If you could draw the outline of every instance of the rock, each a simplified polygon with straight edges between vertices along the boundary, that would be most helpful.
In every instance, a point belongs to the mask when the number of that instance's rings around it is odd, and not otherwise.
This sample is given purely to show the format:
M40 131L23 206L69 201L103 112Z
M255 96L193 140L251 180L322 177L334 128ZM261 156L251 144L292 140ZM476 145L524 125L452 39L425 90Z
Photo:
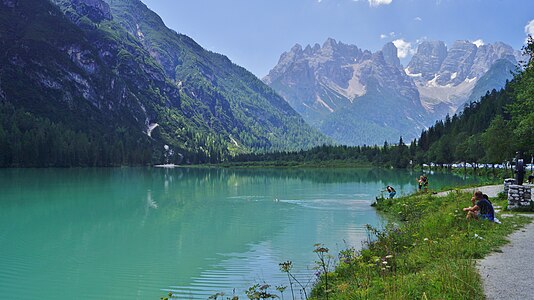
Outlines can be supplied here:
M72 4L78 14L86 16L92 21L97 23L106 20L112 20L112 16L110 7L107 3L101 0L72 0Z
M402 67L398 55L398 50L394 44L390 42L384 45L382 49L382 53L385 61L386 61L386 63L397 68L401 68Z
M418 46L416 54L412 58L407 68L411 74L421 74L421 78L427 81L432 80L439 71L443 62L447 56L447 48L443 41L424 41Z

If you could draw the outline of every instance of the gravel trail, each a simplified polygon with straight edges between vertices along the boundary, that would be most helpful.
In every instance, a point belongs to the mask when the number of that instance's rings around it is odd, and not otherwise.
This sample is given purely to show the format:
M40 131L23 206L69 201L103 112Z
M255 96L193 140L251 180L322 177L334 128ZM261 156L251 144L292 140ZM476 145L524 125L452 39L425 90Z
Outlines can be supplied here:
M531 286L534 282L534 223L530 223L522 229L515 232L508 236L510 243L504 246L497 252L491 254L477 262L477 268L481 277L483 282L484 292L488 300L513 300L534 299L534 293ZM503 191L503 185L484 186L465 190L472 192L478 189L490 197L496 197L499 192ZM533 218L534 215L527 215Z
M500 251L489 255L477 263L478 270L483 282L484 292L488 300L493 300L506 299L504 300L534 299L534 294L532 287L534 280L534 223L530 223L524 228L515 232L509 236L510 243L502 247Z
M480 191L486 194L490 197L495 197L499 194L497 193L504 191L504 188L502 184L498 184L500 185L495 185L485 186L473 188L468 188L461 190L464 191L473 193L477 190L481 190ZM445 192L440 192L435 195L439 196L444 196L448 195L448 194L453 191L443 191Z

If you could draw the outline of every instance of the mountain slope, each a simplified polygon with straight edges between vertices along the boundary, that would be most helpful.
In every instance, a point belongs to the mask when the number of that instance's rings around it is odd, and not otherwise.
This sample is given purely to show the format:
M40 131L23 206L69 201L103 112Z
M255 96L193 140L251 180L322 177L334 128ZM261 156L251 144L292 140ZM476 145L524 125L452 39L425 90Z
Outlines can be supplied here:
M505 81L511 79L512 75L509 71L509 67L504 67L502 62L492 70L493 65L499 60L506 60L508 65L517 65L516 57L520 54L508 45L499 42L492 44L478 46L468 41L458 40L449 49L442 41L423 41L418 47L417 53L413 57L405 70L413 79L421 95L421 101L434 120L441 119L447 114L455 114L458 108L471 101L476 101L488 91L495 89L502 88ZM483 76L485 78L483 83L478 83ZM491 68L492 72L487 74ZM478 90L474 91L476 85Z
M130 76L118 76L122 73L139 71L139 65L121 60L113 49L117 45L106 41L105 35L97 39L71 23L60 10L48 1L35 1L31 3L24 1L7 0L0 2L0 43L3 50L0 54L0 82L3 99L2 109L8 111L18 110L30 114L13 121L12 125L4 124L7 135L11 137L5 145L5 165L26 165L18 156L19 151L29 152L38 137L47 134L43 147L48 147L60 154L80 148L76 143L78 139L72 140L68 136L64 136L64 131L77 132L82 136L78 140L88 140L84 144L90 144L98 154L84 162L75 162L72 164L106 165L117 159L116 163L144 163L151 160L150 155L139 158L130 157L136 150L131 151L126 149L139 149L142 153L151 148L148 138L143 133L142 121L151 111L151 107L145 107L141 95L133 90L129 81L135 79ZM49 131L39 134L44 128L35 128L32 120L44 118L41 123L51 122L51 127L59 126L63 131L51 137ZM53 157L44 157L43 165L62 165ZM160 80L149 83L155 87L163 84ZM28 144L23 150L18 143ZM130 47L131 52L136 52L136 47ZM146 68L156 68L147 63ZM166 99L173 100L169 93ZM23 118L28 122L19 122ZM93 43L96 39L101 43ZM117 155L110 154L118 151Z
M468 41L457 41L448 49L443 41L424 41L418 47L418 51L405 69L400 63L395 46L391 43L386 44L381 51L374 53L328 39L323 45L308 46L303 49L297 44L288 52L282 54L278 63L263 80L278 92L311 124L338 142L350 145L381 144L386 140L391 143L397 142L400 135L406 140L415 138L425 128L449 114L453 114L467 102L475 101L489 90L501 88L512 76L510 69L515 63L519 53L506 44L498 43L478 46Z
M247 90L242 82L260 82L243 69L235 66L231 76L225 77L218 82L212 81L230 62L224 56L208 53L186 36L180 36L188 44L187 55L176 54L185 66L176 68L184 78L183 82L177 82L154 52L121 26L108 4L99 0L55 0L56 6L45 0L32 1L2 0L0 4L0 62L0 97L2 113L9 114L16 110L20 120L14 120L15 126L0 123L0 145L4 135L10 137L3 145L6 154L2 165L26 165L24 160L14 158L18 151L17 140L27 140L27 149L30 153L32 141L42 140L43 145L58 153L68 153L60 149L72 147L74 161L61 163L53 159L41 162L37 161L31 165L100 165L133 164L169 161L178 162L218 161L232 153L272 149L299 149L322 143L326 140L311 128L269 88L262 84L251 84ZM203 53L223 67L216 70L198 59L197 53ZM82 145L91 145L91 159L78 159L78 151L84 151ZM218 89L217 84L233 91L233 102L227 100L228 96ZM80 136L80 146L61 131ZM45 130L46 138L42 138L43 125L62 128L62 130ZM188 81L203 82L199 87ZM58 141L51 146L45 139ZM165 151L163 144L170 145Z
M494 89L499 90L505 87L507 81L512 80L514 72L517 72L517 65L514 65L510 60L504 59L498 59L490 68L476 83L467 101L459 106L457 112L461 112L464 106L476 101L479 101L481 97L482 97Z
M282 54L278 64L263 80L280 93L305 119L338 142L349 145L360 144L380 144L387 140L391 142L397 142L400 135L410 139L417 136L428 122L425 118L425 111L419 100L419 92L410 77L405 74L398 59L396 47L391 43L386 44L382 50L375 53L361 50L355 46L339 43L329 38L323 45L307 46L304 50L298 45L292 48L290 52Z
M288 104L270 88L245 69L234 64L225 56L205 50L190 38L167 28L159 17L139 1L114 0L109 2L111 9L116 21L141 43L150 54L163 68L167 76L173 80L184 94L192 98L197 98L205 104L216 118L218 124L213 125L217 132L225 132L237 144L248 147L275 150L306 148L327 141L317 132L308 126Z

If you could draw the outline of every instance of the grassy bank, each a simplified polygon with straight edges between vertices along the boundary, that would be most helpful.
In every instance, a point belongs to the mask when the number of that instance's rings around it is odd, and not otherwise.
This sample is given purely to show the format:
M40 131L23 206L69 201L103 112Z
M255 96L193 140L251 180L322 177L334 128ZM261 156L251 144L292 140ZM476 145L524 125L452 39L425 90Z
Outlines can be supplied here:
M439 197L430 194L414 195L397 199L380 201L376 208L394 219L386 229L380 231L369 227L369 237L366 249L358 251L350 248L339 253L339 264L334 271L322 276L322 280L318 282L312 292L313 299L484 299L481 281L475 267L475 261L506 243L506 236L529 222L530 218L517 215L501 219L502 225L486 221L466 221L462 208L470 205L471 194L460 192L454 192L445 197ZM324 290L328 279L328 291ZM496 200L499 205L505 200Z

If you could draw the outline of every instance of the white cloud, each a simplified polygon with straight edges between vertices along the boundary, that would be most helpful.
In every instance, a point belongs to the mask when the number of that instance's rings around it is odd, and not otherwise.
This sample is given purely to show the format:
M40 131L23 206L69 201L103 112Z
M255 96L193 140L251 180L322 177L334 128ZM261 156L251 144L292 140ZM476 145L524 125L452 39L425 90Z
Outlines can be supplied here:
M526 40L525 38L525 43L526 43L528 39L528 35L534 37L534 19L530 21L529 21L525 27L524 29L527 36Z
M472 43L476 45L478 47L479 47L485 44L483 40L482 39L478 39L472 42Z
M372 7L376 7L382 5L388 5L392 3L392 0L368 0L370 6Z
M418 16L414 18L414 21L422 21L422 18Z
M397 35L396 34L395 32L391 32L387 34L381 34L380 37L382 39L389 38L387 37L393 38Z
M398 51L398 57L400 58L404 58L408 56L408 55L412 55L415 53L415 49L413 48L411 43L406 41L403 39L398 39L392 42L397 47Z

